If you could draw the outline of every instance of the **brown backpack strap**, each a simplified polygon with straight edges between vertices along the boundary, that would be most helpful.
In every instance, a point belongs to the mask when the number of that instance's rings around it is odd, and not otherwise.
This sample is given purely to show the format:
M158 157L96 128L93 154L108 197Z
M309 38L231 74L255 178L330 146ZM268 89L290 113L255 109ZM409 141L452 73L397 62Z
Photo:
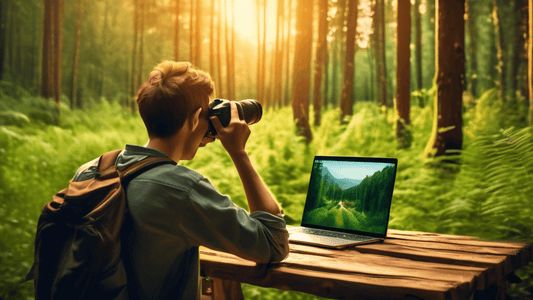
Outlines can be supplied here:
M119 155L122 151L123 150L119 149L117 150L111 151L106 153L101 156L100 157L98 165L98 172L102 172L107 169L111 167L115 166L116 160Z

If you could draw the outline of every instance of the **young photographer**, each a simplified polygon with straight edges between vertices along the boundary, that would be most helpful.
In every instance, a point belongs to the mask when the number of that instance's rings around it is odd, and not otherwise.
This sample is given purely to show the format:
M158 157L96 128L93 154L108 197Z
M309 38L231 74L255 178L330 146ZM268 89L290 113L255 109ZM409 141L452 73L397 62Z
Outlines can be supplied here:
M193 67L190 63L166 61L155 67L139 90L137 97L139 111L148 131L149 141L144 147L129 144L116 162L118 166L125 166L150 156L167 156L176 162L193 159L198 149L214 141L214 137L205 136L211 120L222 144L232 159L241 179L249 205L250 213L235 205L228 196L220 194L210 182L200 174L183 166L166 164L152 168L134 178L127 186L127 199L129 214L125 222L123 246L124 259L128 273L128 292L130 299L199 299L199 246L225 251L259 263L279 262L288 256L288 235L279 205L263 182L251 163L245 148L250 132L247 123L239 119L235 102L231 103L231 119L227 127L223 127L217 117L209 117L209 103L214 91L214 84L208 74Z

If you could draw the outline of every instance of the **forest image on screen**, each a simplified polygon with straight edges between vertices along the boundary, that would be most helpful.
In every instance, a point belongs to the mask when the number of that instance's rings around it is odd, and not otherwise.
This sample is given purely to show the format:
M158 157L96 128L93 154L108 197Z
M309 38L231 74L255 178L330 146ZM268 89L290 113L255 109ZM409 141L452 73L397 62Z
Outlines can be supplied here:
M330 227L355 230L383 234L386 230L392 190L394 185L395 164L389 163L333 161L329 160L316 160L314 164L302 223Z

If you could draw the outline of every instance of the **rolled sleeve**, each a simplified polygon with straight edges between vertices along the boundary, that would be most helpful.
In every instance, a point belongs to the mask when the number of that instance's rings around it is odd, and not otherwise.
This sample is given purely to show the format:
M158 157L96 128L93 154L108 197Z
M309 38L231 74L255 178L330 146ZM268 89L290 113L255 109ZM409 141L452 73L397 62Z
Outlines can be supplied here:
M201 178L190 191L189 198L184 204L190 206L182 210L180 226L190 239L190 243L198 246L202 245L212 249L231 253L240 257L260 263L279 262L288 256L288 233L284 219L266 212L258 211L250 215L243 209L235 205L228 196L220 194L206 178Z

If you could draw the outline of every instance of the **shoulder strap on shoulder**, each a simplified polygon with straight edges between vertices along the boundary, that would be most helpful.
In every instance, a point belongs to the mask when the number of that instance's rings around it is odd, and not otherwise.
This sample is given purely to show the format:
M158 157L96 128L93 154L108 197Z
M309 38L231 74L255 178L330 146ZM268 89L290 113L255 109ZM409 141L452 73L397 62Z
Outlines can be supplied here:
M107 169L115 165L117 157L121 153L122 149L118 149L118 150L111 151L104 154L100 156L100 157L98 165L98 172L102 172Z

